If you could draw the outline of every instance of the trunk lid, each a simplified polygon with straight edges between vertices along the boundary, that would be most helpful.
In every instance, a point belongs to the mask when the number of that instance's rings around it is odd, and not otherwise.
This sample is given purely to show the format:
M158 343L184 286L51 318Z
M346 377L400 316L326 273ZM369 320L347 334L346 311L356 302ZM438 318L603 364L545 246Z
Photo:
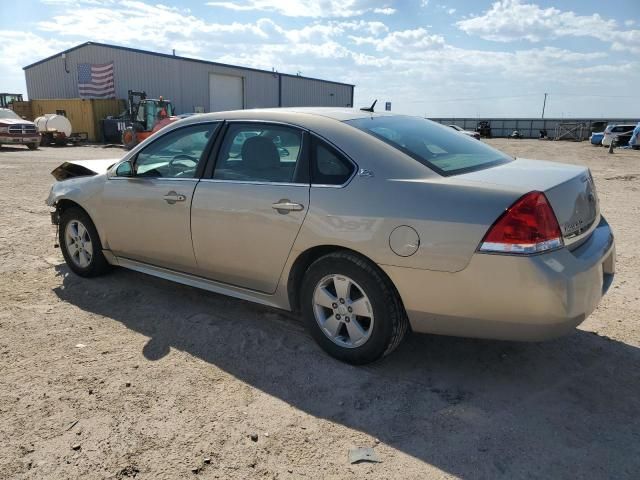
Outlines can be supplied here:
M590 171L586 167L536 160L518 159L512 162L491 168L456 176L461 180L493 185L513 191L517 191L522 195L535 190L543 192L547 198L553 209L563 235L565 245L571 248L577 247L589 236L600 220L599 203Z

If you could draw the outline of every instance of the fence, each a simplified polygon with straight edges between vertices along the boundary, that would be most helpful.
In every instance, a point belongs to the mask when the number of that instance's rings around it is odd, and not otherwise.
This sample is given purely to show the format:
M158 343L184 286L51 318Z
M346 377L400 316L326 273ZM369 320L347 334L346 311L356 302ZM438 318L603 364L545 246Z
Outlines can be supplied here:
M480 121L489 121L491 128L491 133L493 137L509 137L514 130L518 130L524 138L538 138L541 130L546 130L549 137L553 138L560 124L576 124L583 123L584 127L580 135L570 135L566 137L567 139L580 140L584 140L588 139L592 131L592 127L599 131L603 131L606 125L611 123L616 124L637 124L640 120L624 119L598 119L566 118L562 119L554 118L545 119L535 118L496 118L492 119L486 118L432 118L433 121L447 125L457 125L467 130L475 130Z
M72 126L73 132L86 132L90 141L102 141L101 120L107 116L120 114L125 109L125 101L116 99L77 99L38 99L25 102L17 102L12 105L14 111L30 120L45 114L63 114L68 118Z

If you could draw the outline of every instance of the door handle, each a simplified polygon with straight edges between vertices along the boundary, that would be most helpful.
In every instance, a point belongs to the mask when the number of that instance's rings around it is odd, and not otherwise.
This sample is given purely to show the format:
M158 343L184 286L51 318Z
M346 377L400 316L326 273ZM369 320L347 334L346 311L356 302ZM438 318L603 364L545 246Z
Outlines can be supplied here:
M170 192L166 194L163 198L166 202L170 204L174 204L177 202L182 202L186 200L186 196L182 194L178 194L178 193L174 191L170 191Z
M293 202L287 199L282 199L276 203L272 204L272 208L278 211L278 213L285 214L291 211L300 211L304 209L304 207L302 204Z

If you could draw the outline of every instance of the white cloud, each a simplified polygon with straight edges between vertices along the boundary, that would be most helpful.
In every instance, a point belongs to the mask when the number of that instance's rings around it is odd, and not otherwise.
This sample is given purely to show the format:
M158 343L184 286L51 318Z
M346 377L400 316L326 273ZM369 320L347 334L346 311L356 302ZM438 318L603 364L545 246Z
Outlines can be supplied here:
M375 37L348 36L357 45L370 45L380 52L386 51L397 52L401 54L415 54L416 51L422 51L442 47L445 43L444 38L439 35L431 34L423 28L390 32L383 37L373 38Z
M70 42L54 39L46 38L30 32L26 32L6 30L0 30L0 78L7 87L24 83L24 74L21 67L47 57L69 48L76 42ZM19 89L14 91L19 94Z
M23 83L22 66L89 39L145 49L168 52L175 47L179 55L266 69L273 67L282 72L301 72L305 75L356 84L356 104L370 104L373 98L393 101L395 111L435 115L457 114L475 116L479 108L493 115L530 114L538 109L530 111L525 99L485 102L483 96L513 95L520 92L537 97L537 93L562 89L573 92L631 91L640 81L640 61L622 58L617 52L585 53L551 47L502 51L461 48L451 44L442 36L423 26L397 29L380 21L368 21L362 18L313 18L305 22L275 16L244 22L209 21L186 10L146 3L140 0L85 0L93 3L51 6L52 12L47 21L36 23L31 33L0 31L0 79ZM613 48L628 49L630 45L640 45L635 32L620 32ZM475 101L464 103L444 103L443 98L474 97L469 92L483 92ZM622 104L630 112L640 108L637 101ZM591 102L583 106L586 116L595 103ZM375 2L359 2L357 8L374 5ZM610 111L606 107L592 112ZM374 8L389 4L378 2Z
M459 28L468 34L494 41L507 42L519 40L527 40L531 42L536 42L566 36L583 37L592 37L607 42L619 41L624 42L634 42L640 38L640 30L626 31L620 31L615 21L605 19L597 13L589 16L578 15L571 11L562 11L554 7L542 8L535 4L523 3L519 0L500 0L492 4L490 9L480 15L467 18L456 23Z
M454 8L449 8L447 11L447 12L449 15L453 15L456 11L456 9Z
M286 1L278 0L244 0L240 2L236 1L214 0L206 4L210 6L239 11L269 11L292 17L349 17L358 16L368 12L390 15L396 11L391 5L391 1L365 0L290 0Z
M388 7L384 8L374 8L373 11L374 13L386 15L391 15L395 13L396 11L396 9Z

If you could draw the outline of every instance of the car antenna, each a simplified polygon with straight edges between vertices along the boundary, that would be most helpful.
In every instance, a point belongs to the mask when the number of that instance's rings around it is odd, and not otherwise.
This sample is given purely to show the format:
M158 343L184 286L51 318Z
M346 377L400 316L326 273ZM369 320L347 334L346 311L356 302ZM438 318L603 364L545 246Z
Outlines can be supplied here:
M377 102L377 98L376 100L374 100L374 101L370 107L363 107L359 109L362 111L370 112L372 113L374 112L374 108Z

